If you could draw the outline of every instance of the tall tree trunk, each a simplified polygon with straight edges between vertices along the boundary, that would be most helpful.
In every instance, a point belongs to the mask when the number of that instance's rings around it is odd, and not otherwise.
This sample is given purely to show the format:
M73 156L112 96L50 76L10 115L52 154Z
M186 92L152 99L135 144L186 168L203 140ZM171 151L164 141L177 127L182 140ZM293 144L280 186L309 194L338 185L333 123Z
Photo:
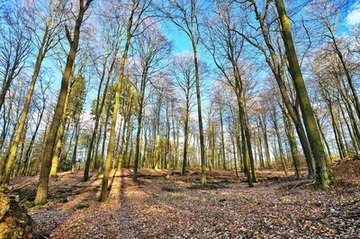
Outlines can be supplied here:
M131 132L133 123L133 119L131 116L131 114L127 113L127 123L126 132L125 136L124 141L125 146L122 155L122 161L123 162L119 163L125 165L123 166L129 168L130 160L128 154L131 135ZM129 162L126 162L127 161Z
M301 175L299 158L299 154L295 138L293 126L291 120L291 118L284 108L282 108L283 118L286 131L286 134L289 142L292 159L295 172L295 175L297 179L300 179Z
M294 123L296 131L299 137L305 156L307 164L308 170L308 177L311 178L314 176L314 170L313 168L311 148L299 113L297 108L292 103L289 96L285 82L285 75L283 71L283 68L277 55L273 44L270 37L269 31L265 22L265 18L261 15L256 4L255 0L250 0L254 8L254 12L258 21L259 22L263 37L267 47L268 54L264 48L254 42L245 35L240 33L249 43L259 49L264 55L265 59L271 70L278 85L282 98L289 113ZM270 1L266 1L266 9L269 7Z
M43 104L43 106L41 109L38 121L37 121L34 132L31 139L25 154L25 158L24 162L23 169L21 172L22 177L23 176L26 176L26 172L28 171L29 164L31 153L33 149L33 145L34 145L38 130L39 130L42 119L44 114L45 108L45 104Z
M189 136L189 116L189 105L188 107L189 101L186 105L185 119L184 124L184 142L183 157L182 172L182 176L186 176L187 174L187 169L186 171L187 165L187 155Z
M197 45L192 37L193 54L194 56L195 75L196 95L197 100L198 118L199 128L200 148L201 169L201 184L206 184L206 169L205 154L204 133L202 117L201 97L200 88L200 80L199 71L198 60Z
M102 140L101 153L100 152L101 157L98 157L98 149L100 142L96 145L96 160L98 160L98 172L101 173L103 172L104 168L104 161L106 146L107 133L107 127L109 122L111 107L108 107L105 118L104 127L102 134L103 134ZM100 140L100 135L99 133L99 142ZM100 159L97 159L98 158Z
M239 177L237 163L237 153L235 139L236 136L234 135L229 136L231 137L231 140L233 153L234 167L237 179Z
M103 202L107 200L107 195L109 175L110 171L113 152L113 147L115 136L115 130L120 104L120 97L122 89L124 79L125 69L125 65L128 57L128 53L130 46L131 40L134 35L134 31L133 27L135 14L136 11L139 7L140 2L140 0L132 1L133 2L131 9L130 15L127 22L126 33L126 40L123 52L120 63L119 75L118 80L116 87L114 109L112 118L111 125L109 140L107 150L107 154L105 164L104 173L99 201ZM143 12L142 11L138 17L138 20Z
M249 166L250 168L248 157L248 153L246 140L246 136L244 126L245 125L241 124L241 138L242 148L243 164L245 176L246 176L248 181L248 185L249 187L253 187L253 183L252 176Z
M277 11L279 15L279 21L281 28L282 38L285 46L288 63L288 69L294 83L294 85L299 102L305 127L309 141L316 167L316 183L319 188L326 188L330 185L331 170L326 168L326 156L324 148L321 142L321 139L311 105L309 97L303 78L297 56L293 42L291 29L290 25L290 21L286 13L283 0L276 0L275 2Z
M105 85L100 103L99 102L101 94L101 87L99 87L97 94L97 101L96 108L95 123L94 127L90 141L88 153L86 159L85 168L84 170L83 181L88 181L89 177L90 166L92 159L92 154L96 137L100 122L101 117L101 113L103 112L104 107L109 85L116 61L118 52L120 47L116 47L115 51L114 52L112 61L110 65L110 67L107 78L106 77ZM106 60L103 67L104 68L102 74L100 84L101 85L104 79L105 75L106 65ZM98 170L97 158L95 158L95 163L94 168Z
M24 107L21 116L20 122L16 130L14 141L12 142L9 156L5 170L2 178L2 182L8 184L9 182L11 171L15 160L18 147L22 131L23 131L28 114L30 107L32 97L35 87L36 82L40 71L43 60L48 49L46 49L46 41L48 40L49 32L49 26L51 18L50 17L46 26L45 30L39 50L35 64L35 68L31 79L30 86L28 90L24 104ZM0 102L0 110L2 104Z
M60 160L59 160L61 153L62 150L64 150L63 144L63 140L64 136L66 122L67 120L66 116L66 112L68 97L67 98L65 101L65 103L63 115L58 131L57 136L56 143L53 156L52 159L51 169L50 172L50 176L53 177L57 176L57 172L59 163Z
M263 146L261 130L260 124L257 124L257 133L258 143L258 147L259 157L260 167L263 168L265 167L265 163L263 155Z
M222 152L223 164L222 166L224 170L226 170L226 166L225 151L225 144L224 135L223 118L223 105L221 101L220 103L219 112L220 122L221 138L222 148Z
M142 125L143 111L145 92L145 84L146 83L142 84L140 92L140 101L137 119L137 124L138 122L137 129L135 151L135 155L133 175L133 181L137 181L138 174L139 160L140 162L139 158L141 157L140 152L140 147L141 135Z
M53 117L53 119L50 127L45 146L44 151L41 157L41 165L40 174L35 201L35 205L41 205L47 203L48 191L49 175L51 167L51 160L53 155L59 126L60 126L62 116L64 109L66 98L68 91L68 86L78 47L80 36L80 28L83 22L84 15L90 4L94 0L89 0L84 4L84 0L80 0L80 10L77 17L75 26L73 39L70 39L71 37L67 29L68 39L70 43L70 49L67 57L66 66L63 75L61 84L61 88L59 93L58 100Z
M284 172L286 177L288 177L288 175L287 166L285 161L283 149L281 140L281 136L279 130L276 114L276 110L277 109L273 108L272 116L274 125L274 128L276 136L279 149L281 165L282 165Z
M73 152L71 164L71 173L75 173L76 168L77 154L78 143L79 139L80 131L80 115L78 115L75 124L75 140Z
M326 139L324 132L321 127L320 119L318 117L316 113L314 114L317 122L318 127L320 130L321 135L323 142L325 145L328 155L328 157L331 163L333 161L332 157L332 153L330 149L329 143Z
M18 157L19 161L18 162L15 166L16 166L14 172L11 174L14 176L19 176L19 171L21 170L22 164L23 163L21 163L24 157L25 146L26 140L26 135L28 128L28 122L26 122L24 129L22 134L21 141L20 153Z

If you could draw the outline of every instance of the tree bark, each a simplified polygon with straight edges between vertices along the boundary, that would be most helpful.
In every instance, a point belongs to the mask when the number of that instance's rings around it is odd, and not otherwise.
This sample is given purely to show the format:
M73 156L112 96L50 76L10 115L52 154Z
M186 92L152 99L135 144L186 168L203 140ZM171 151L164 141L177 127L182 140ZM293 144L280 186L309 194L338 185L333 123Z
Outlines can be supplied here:
M329 172L331 174L330 170L326 166L326 156L324 148L321 142L321 139L311 105L309 97L303 78L293 42L289 18L287 16L283 0L276 0L275 2L277 11L279 15L279 23L281 27L282 38L285 46L287 59L288 59L288 69L294 83L294 85L299 102L305 127L316 166L316 185L321 188L326 188L331 184Z
M35 201L35 205L41 205L46 204L48 195L48 191L49 175L51 167L51 161L54 151L58 129L60 125L65 106L66 96L68 92L68 86L78 47L80 36L80 28L83 22L84 15L89 6L93 0L89 0L84 4L84 0L80 0L80 10L77 17L75 26L73 39L68 39L70 43L70 49L67 57L66 66L63 75L61 83L61 88L59 93L58 100L53 117L53 118L46 141L44 151L41 157L41 165L40 174Z

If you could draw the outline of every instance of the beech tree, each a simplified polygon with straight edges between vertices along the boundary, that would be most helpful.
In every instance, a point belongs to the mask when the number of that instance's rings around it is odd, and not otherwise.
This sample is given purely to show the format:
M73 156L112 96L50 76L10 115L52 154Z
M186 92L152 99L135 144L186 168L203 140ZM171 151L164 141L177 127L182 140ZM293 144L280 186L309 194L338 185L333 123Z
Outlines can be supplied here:
M125 67L132 38L135 36L139 28L143 22L143 17L147 17L145 15L146 10L150 7L151 0L142 1L138 0L131 0L126 7L127 18L126 23L126 31L125 44L122 53L118 78L118 82L116 83L115 100L114 108L112 117L111 122L111 126L110 133L107 150L105 165L104 170L104 174L100 196L99 201L103 202L107 200L108 181L110 172L115 136L115 130L120 104L120 96L122 89L122 85L124 80L125 72Z
M145 105L145 94L146 88L150 81L155 81L159 76L159 67L162 61L169 52L170 48L167 39L160 33L158 28L155 25L151 26L145 26L143 27L147 28L141 35L137 36L135 40L137 48L138 57L139 62L134 64L139 65L135 68L139 68L134 73L139 75L137 82L135 87L138 94L138 102L137 123L136 144L134 166L133 180L137 182L137 174L140 160L140 140L142 128L143 112Z
M52 0L49 4L49 11L47 19L45 18L40 18L39 20L43 25L41 30L44 32L42 36L35 35L35 40L37 40L35 47L39 48L38 49L38 54L36 59L35 66L31 79L30 86L26 98L19 125L16 130L15 136L11 146L10 153L7 162L6 168L3 177L3 182L8 183L16 155L21 135L23 131L28 114L36 82L38 78L43 60L45 59L46 55L50 50L56 46L59 41L58 39L59 29L60 23L62 22L61 17L61 11L62 6L57 2L52 2ZM26 10L28 15L35 14L40 11L39 6L33 6ZM36 35L40 27L38 27L36 31L32 32ZM36 22L32 22L33 25L37 24Z
M340 158L343 159L352 152L345 151L345 145L341 136L340 125L347 125L347 130L351 140L353 150L355 154L359 151L360 146L359 142L360 138L360 130L357 123L358 122L352 99L351 92L349 92L346 82L344 78L343 69L339 60L333 51L329 51L327 48L321 49L316 53L316 58L312 59L312 66L311 70L314 80L314 86L319 94L320 95L319 100L325 103L329 113L332 127ZM344 120L344 124L340 122Z
M186 176L187 172L186 170L188 162L188 154L189 132L189 125L191 109L192 109L194 105L192 101L195 94L194 90L195 82L195 69L193 59L191 55L178 55L174 57L173 63L173 67L171 70L171 75L175 78L176 84L180 89L183 95L182 97L184 100L184 109L185 113L183 117L184 127L184 141L183 154L182 175Z
M201 183L206 185L206 169L205 154L204 133L202 115L200 84L199 64L198 53L198 49L200 38L200 32L199 15L201 10L201 6L206 6L205 2L201 2L200 0L190 0L189 2L185 2L180 0L175 0L171 1L162 1L158 9L168 19L177 27L188 36L189 40L190 40L193 52L193 58L195 70L195 79L196 93L198 114L199 132L200 146L201 168Z
M238 109L238 116L241 127L242 156L243 158L244 169L248 177L249 186L252 187L252 182L256 180L255 167L249 126L247 117L245 97L245 82L244 69L241 58L244 45L243 39L239 36L232 29L234 25L234 19L232 13L233 9L231 5L218 3L216 11L218 18L209 23L207 35L208 39L205 43L207 48L212 56L216 66L233 90L236 96Z
M99 84L97 88L97 97L95 103L93 112L95 121L87 153L83 179L86 182L89 178L89 174L91 161L95 158L94 166L96 170L99 168L99 163L97 159L97 154L94 155L94 148L98 147L100 141L95 138L100 138L101 134L100 122L104 109L109 90L109 86L117 75L116 73L119 56L120 46L123 40L124 27L122 23L121 15L117 15L116 13L119 9L117 3L110 7L108 4L101 10L103 15L100 21L100 26L98 26L105 36L105 42L102 38L95 42L93 46L94 50L90 56L92 64L94 65L95 72L99 79Z
M46 141L45 147L41 159L41 165L39 182L36 195L35 202L36 205L41 205L47 202L48 193L48 189L49 175L51 168L51 161L54 151L53 152L56 142L56 140L61 119L64 112L65 103L68 91L68 87L69 81L76 56L78 48L80 37L80 28L83 23L85 14L93 0L79 0L78 5L78 11L76 17L74 31L72 36L66 26L66 34L70 47L67 58L66 65L62 78L60 90L57 103L53 117L52 122L50 126Z
M248 0L243 2L235 1L235 2L239 3L239 8L245 11L244 14L248 13L248 15L242 15L245 19L245 26L249 27L249 29L245 28L242 32L233 28L230 30L234 31L244 38L249 44L259 50L260 53L264 56L265 60L271 71L277 83L284 103L294 123L296 131L299 137L306 160L308 169L308 177L311 178L314 176L313 159L309 141L303 125L303 120L299 111L298 94L294 99L289 92L289 83L287 80L287 75L285 69L284 70L286 60L283 56L283 52L280 49L278 38L271 29L274 23L276 28L280 28L276 21L272 21L270 17L275 15L275 13L271 11L273 9L270 1L267 1L261 9L264 11L260 10L258 2L254 0ZM252 29L260 27L261 35L255 34ZM251 18L252 16L255 20L255 22ZM275 31L276 34L279 31Z
M354 79L351 68L351 64L347 60L344 51L341 46L341 38L337 36L337 23L340 13L341 15L340 9L344 8L349 2L342 0L329 1L331 2L323 1L319 1L311 3L311 5L308 9L311 15L315 16L317 21L327 30L320 32L323 34L322 38L330 40L330 44L334 53L337 57L339 61L341 67L343 71L344 78L346 79L347 86L350 90L351 96L358 119L360 120L360 103L358 93L355 84Z
M281 34L286 51L287 61L288 59L288 70L292 78L300 106L305 127L316 166L316 183L319 188L327 188L333 179L332 170L326 167L326 156L324 147L321 142L321 137L312 108L300 67L293 41L290 23L283 0L276 0L275 3L278 15L279 15L279 24L281 27Z

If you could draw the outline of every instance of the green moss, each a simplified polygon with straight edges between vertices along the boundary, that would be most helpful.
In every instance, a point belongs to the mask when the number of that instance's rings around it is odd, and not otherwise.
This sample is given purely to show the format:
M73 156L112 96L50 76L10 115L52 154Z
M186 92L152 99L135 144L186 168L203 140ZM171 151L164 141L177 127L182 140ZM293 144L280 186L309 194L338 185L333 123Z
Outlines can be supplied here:
M174 203L172 202L183 200L187 198L187 196L183 195L167 195L163 197L162 196L162 200L168 203Z
M336 178L332 170L328 169L321 174L322 175L317 175L316 185L315 183L316 188L321 189L326 189L332 186L336 185Z
M27 201L29 200L25 201L23 204L27 207L30 208L35 206L35 203L32 201Z
M87 203L82 203L84 202L80 203L79 203L77 207L79 209L88 208L91 206Z

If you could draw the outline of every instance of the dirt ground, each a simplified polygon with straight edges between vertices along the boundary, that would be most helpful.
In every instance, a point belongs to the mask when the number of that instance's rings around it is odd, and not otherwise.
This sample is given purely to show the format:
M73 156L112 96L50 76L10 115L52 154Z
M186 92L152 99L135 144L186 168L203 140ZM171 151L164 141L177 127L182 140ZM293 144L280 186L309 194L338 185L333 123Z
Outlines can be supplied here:
M360 161L353 161L335 166L334 171L341 180L339 186L326 190L315 190L312 181L306 179L298 180L291 178L284 179L282 172L272 170L256 172L261 182L256 183L254 188L249 188L243 178L237 178L233 171L218 171L208 172L208 183L205 187L199 184L200 175L198 171L190 171L188 176L182 178L179 171L172 171L169 178L165 177L166 171L140 170L139 183L132 183L130 171L126 169L116 173L109 191L109 200L104 203L97 202L102 177L94 173L88 182L81 182L82 171L75 174L61 173L50 181L50 196L48 205L40 207L30 207L29 212L34 222L34 227L37 238L77 238L190 238L360 238L360 187L358 183L360 178ZM29 205L34 196L37 177L18 177L10 181L15 191L20 193L24 203ZM353 170L349 181L344 181L343 173L349 174Z

